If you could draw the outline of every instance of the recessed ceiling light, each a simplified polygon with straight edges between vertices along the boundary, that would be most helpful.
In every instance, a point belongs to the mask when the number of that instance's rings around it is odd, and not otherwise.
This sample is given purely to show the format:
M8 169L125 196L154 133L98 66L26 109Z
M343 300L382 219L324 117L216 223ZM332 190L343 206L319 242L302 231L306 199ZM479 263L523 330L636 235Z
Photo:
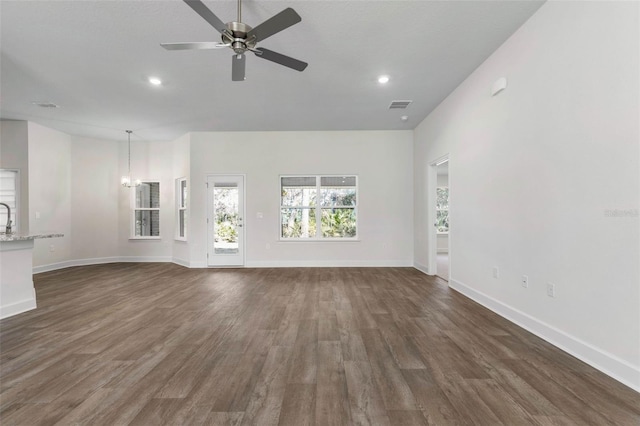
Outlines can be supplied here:
M408 119L409 117L405 115L401 116L401 121L405 122L409 120Z
M162 82L159 78L155 77L149 77L148 82L153 85L158 86L162 84Z
M383 75L378 77L378 82L382 84L386 84L389 80L389 76Z

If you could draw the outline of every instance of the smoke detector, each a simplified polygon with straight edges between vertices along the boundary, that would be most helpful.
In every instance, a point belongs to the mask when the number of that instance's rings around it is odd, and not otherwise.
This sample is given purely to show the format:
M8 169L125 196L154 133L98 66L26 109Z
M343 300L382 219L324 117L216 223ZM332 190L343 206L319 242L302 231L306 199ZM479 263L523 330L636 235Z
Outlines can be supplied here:
M44 108L59 108L60 106L54 103L50 102L39 102L35 101L31 104Z

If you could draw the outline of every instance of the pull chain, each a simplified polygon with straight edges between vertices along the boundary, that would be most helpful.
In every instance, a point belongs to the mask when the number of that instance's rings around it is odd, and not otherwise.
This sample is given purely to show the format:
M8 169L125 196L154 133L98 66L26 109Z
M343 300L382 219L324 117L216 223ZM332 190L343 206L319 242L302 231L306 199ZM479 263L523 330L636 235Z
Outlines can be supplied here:
M130 130L124 130L127 132L128 136L128 175L130 180L131 178L131 164L130 166L131 160L131 155L130 142L130 138L132 131Z

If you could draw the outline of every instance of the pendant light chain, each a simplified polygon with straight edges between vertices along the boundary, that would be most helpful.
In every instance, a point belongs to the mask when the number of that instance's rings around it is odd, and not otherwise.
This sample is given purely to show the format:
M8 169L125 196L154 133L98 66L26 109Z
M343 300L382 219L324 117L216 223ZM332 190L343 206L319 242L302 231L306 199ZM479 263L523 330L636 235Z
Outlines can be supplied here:
M142 183L138 180L132 182L131 175L131 136L132 130L124 130L128 135L128 176L122 176L121 183L122 186L127 188L136 187Z
M132 131L130 130L124 130L127 132L128 136L128 175L130 179L131 177L131 156L130 139Z

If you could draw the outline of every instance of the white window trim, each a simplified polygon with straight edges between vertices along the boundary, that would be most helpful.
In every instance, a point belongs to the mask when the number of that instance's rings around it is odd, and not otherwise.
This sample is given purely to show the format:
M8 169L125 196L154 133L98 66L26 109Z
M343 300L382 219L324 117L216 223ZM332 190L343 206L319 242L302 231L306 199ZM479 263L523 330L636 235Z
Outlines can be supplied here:
M20 224L19 215L21 212L21 174L20 169L10 168L2 168L3 171L15 172L16 174L14 183L15 187L15 208L11 210L12 229L12 233L18 233L20 229ZM6 226L6 222L2 222L0 226L4 228Z
M187 241L188 235L188 229L185 230L185 236L180 236L180 211L185 211L184 215L186 219L188 206L188 200L182 205L182 195L181 186L182 182L186 182L187 194L189 186L188 181L186 177L176 178L175 189L175 203L176 207L175 212L176 216L175 223L175 232L174 239L178 241Z
M279 220L278 226L279 242L286 242L301 243L310 242L314 243L323 242L360 242L359 235L359 213L358 208L360 196L359 189L359 176L355 174L287 174L278 176L279 204L279 212L278 216ZM356 215L356 235L353 237L321 237L321 226L317 226L316 232L316 236L311 238L286 238L282 237L282 209L291 207L282 205L282 178L293 177L316 177L316 185L317 195L319 198L322 177L355 177L356 183L356 202L355 206L336 206L340 208L353 208ZM315 210L316 224L321 224L321 213L323 207L318 204L314 207L310 206L297 206L293 208L307 208Z
M155 208L136 208L136 187L130 187L130 233L129 240L162 240L162 235L159 229L160 235L158 236L135 236L135 211L153 211L157 210L160 216L161 207ZM161 184L161 181L158 179L139 179L143 183L156 183Z

